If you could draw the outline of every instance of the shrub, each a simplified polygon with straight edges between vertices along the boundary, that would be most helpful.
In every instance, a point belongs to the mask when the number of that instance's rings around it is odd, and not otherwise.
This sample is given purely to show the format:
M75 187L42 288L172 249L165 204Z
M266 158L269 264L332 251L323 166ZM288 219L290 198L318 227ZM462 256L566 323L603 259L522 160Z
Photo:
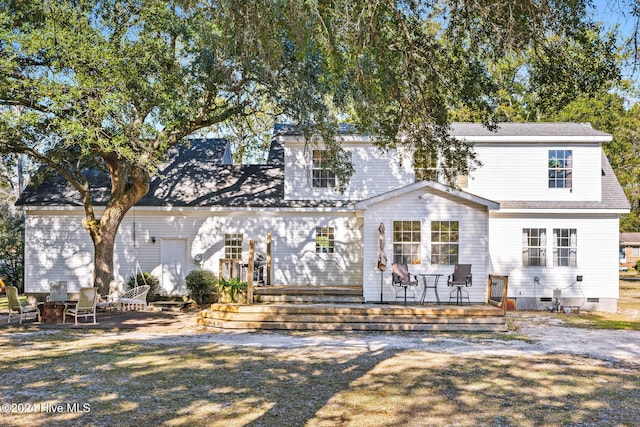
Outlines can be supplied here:
M636 260L636 264L635 267L636 271L640 272L640 260L638 260L637 262Z
M147 294L147 302L151 302L157 293L160 283L159 279L150 273L146 272L142 273L138 273L135 277L133 276L129 277L127 284L127 289L133 289L136 285L136 279L137 281L137 286L148 285L150 286L149 292Z
M194 298L199 304L203 304L205 300L216 294L217 284L217 280L216 276L213 272L206 270L192 270L186 277L186 286L192 298Z

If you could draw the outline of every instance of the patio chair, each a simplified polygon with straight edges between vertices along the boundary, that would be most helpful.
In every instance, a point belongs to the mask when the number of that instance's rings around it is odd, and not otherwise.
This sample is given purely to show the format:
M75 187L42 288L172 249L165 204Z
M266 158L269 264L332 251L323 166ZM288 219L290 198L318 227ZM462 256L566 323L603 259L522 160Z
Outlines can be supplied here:
M396 290L396 300L403 297L401 295L404 291L404 304L407 305L407 291L411 293L410 297L412 297L416 302L415 291L418 285L418 278L416 275L409 273L407 264L399 263L394 263L392 266L392 286L400 288Z
M457 305L461 305L465 297L470 305L469 293L464 288L472 286L471 264L455 264L453 274L448 276L447 285L457 288L451 291L449 302L453 299L453 295L455 294Z
M147 310L147 303L146 298L148 293L150 289L150 285L142 285L131 289L123 294L115 300L115 304L119 305L120 311L124 311L125 308L130 309L137 309L139 308L143 310Z
M19 323L22 324L22 320L26 319L30 316L34 315L37 320L40 321L40 311L38 307L34 305L30 305L24 304L19 301L18 294L18 289L13 286L6 286L6 293L8 301L8 308L9 312L8 323L10 323L12 313L19 314L20 318Z
M80 291L79 299L77 303L66 303L63 315L63 323L65 323L67 314L75 318L75 324L77 325L78 321L78 317L93 317L93 324L96 324L96 306L99 296L98 291L96 287L82 287Z
M97 304L97 308L109 309L111 312L113 308L117 308L118 306L117 300L123 293L123 281L114 279L110 282L109 293L104 300L101 296Z

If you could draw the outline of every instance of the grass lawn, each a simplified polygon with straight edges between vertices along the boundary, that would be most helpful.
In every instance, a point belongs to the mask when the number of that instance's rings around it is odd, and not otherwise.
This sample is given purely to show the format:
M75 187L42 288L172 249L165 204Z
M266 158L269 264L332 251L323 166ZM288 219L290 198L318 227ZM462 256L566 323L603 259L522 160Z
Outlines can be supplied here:
M640 363L633 364L567 354L527 352L467 352L361 347L232 347L207 340L195 330L147 336L139 333L135 340L127 331L50 329L30 324L0 329L0 425L112 426L116 425L155 426L458 426L533 426L640 425L640 411L636 408L640 397ZM569 315L542 313L579 326L638 329L640 306L640 282L621 282L621 314ZM507 348L514 334L448 334L418 334L423 337L439 337L467 343L502 341ZM628 349L638 348L636 334Z
M236 426L381 426L508 425L527 426L556 425L632 425L640 420L637 414L640 389L637 385L638 369L569 355L491 356L454 356L444 353L409 350L349 350L319 351L315 348L281 349L234 349L210 343L169 344L155 341L133 341L106 339L99 333L79 333L59 331L18 341L0 337L0 357L7 362L1 367L2 425L11 426L37 425ZM20 413L27 409L36 411L31 413Z
M558 315L574 326L611 329L619 329L640 331L640 281L634 281L620 280L620 297L618 301L618 313L584 313L577 316L568 316ZM625 276L620 277L635 277L635 269L632 274L631 271Z

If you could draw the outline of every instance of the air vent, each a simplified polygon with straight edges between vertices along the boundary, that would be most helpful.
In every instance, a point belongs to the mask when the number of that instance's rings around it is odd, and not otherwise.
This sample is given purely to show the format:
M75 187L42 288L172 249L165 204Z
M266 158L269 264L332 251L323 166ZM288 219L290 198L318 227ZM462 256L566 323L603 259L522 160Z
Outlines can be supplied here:
M540 297L540 302L552 302L552 298L548 297L542 297L541 299Z
M587 302L594 303L600 303L599 298L587 298Z

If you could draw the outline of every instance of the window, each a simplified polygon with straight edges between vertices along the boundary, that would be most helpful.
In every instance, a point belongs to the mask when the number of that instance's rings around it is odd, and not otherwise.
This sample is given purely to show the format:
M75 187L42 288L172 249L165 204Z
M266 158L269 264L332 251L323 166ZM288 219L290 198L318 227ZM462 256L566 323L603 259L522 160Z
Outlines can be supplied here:
M417 182L428 180L438 181L438 160L437 153L425 151L417 151L414 155L414 170L416 183Z
M572 188L572 150L550 150L549 153L548 165L549 183L549 188Z
M334 253L334 227L322 226L324 227L316 227L315 231L316 237L316 253Z
M634 257L640 257L640 247L639 247L636 246L631 248L631 256Z
M560 266L577 267L577 236L576 229L554 229L553 233L554 249L553 247L554 266Z
M421 243L421 225L420 221L393 221L393 263L416 264L421 264L421 259L420 247Z
M239 233L230 233L225 235L225 258L232 259L239 259L242 257L243 241L243 234Z
M459 263L459 225L458 221L433 221L431 224L431 264L445 264L451 265Z
M312 171L312 186L319 188L330 188L336 186L336 177L334 172L326 168L326 155L324 150L313 150Z
M524 228L522 236L523 254L523 266L546 266L546 235L547 237L546 229L530 228Z

